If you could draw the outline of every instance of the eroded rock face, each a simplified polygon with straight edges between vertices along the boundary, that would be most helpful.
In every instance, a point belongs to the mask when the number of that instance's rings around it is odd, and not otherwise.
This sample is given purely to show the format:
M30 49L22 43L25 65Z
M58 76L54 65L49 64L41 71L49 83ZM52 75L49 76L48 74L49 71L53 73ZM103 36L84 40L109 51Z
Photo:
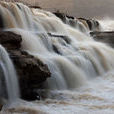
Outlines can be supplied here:
M9 31L0 31L0 44L1 44L6 48L9 50L10 49L19 49L21 46L22 39L21 36L16 34Z
M68 19L69 21L69 22L72 27L75 26L76 22L77 21L78 21L85 25L89 30L94 31L98 31L100 29L100 25L98 21L94 19L78 18L77 18L70 16L67 15L58 11L53 13L58 17L65 23L67 23Z
M48 69L47 65L44 64L39 60L30 55L26 52L21 50L11 50L9 51L8 51L12 60L13 60L15 67L19 76L20 86L21 90L21 94L23 98L28 100L31 99L32 100L34 96L33 95L34 94L36 93L33 93L33 90L36 89L40 88L40 87L44 81L46 81L47 78L50 77L50 73ZM30 93L32 96L30 98Z
M46 81L47 78L50 77L51 74L47 66L48 65L43 64L43 62L42 61L37 59L31 55L24 51L19 47L21 47L21 43L22 39L21 36L11 32L0 31L0 44L4 46L7 50L9 54L9 55L13 62L16 69L18 75L19 83L21 91L22 98L29 100L33 100L36 99L36 92L35 94L34 89L36 89L40 88L44 81Z
M90 34L95 40L109 44L110 46L114 48L114 31L103 32L99 32L98 31L94 32L90 32Z

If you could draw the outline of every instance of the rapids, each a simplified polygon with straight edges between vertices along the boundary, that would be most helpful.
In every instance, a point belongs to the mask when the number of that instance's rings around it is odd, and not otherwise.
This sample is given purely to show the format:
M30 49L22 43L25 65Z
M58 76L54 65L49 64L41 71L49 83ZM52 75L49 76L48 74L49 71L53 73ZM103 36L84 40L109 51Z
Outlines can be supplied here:
M107 111L112 114L114 108L112 100L112 96L113 92L111 92L113 89L113 76L114 60L113 62L114 54L114 50L110 47L105 44L94 41L88 34L89 30L83 23L79 22L74 24L82 24L83 30L87 29L84 33L80 31L80 27L73 27L69 24L64 23L57 17L53 14L49 12L39 9L30 8L20 3L12 3L0 2L0 17L3 22L2 28L6 31L12 31L22 36L22 46L21 48L36 57L40 59L47 64L52 74L51 78L49 78L45 84L45 89L49 90L49 95L46 95L47 99L30 103L24 101L20 101L10 106L11 110L3 109L11 112L27 112L36 114L40 112L41 113L48 113L53 114L60 113L64 113L66 114L70 112L74 114L79 113L88 113L88 111L93 112L95 110L99 112L107 112L106 108L111 109ZM107 93L108 91L111 93ZM60 112L57 111L60 110ZM111 77L110 75L111 72ZM108 95L103 95L106 94Z

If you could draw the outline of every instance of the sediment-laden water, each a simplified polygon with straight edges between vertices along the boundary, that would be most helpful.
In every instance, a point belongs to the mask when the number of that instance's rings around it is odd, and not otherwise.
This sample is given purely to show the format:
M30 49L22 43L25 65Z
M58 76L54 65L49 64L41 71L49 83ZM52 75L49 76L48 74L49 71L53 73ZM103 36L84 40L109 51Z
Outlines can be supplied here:
M37 101L29 102L20 100L16 101L10 105L3 107L2 113L10 112L11 113L23 113L27 112L30 114L46 113L53 114L65 114L69 113L76 114L100 113L113 114L114 109L113 100L113 93L114 77L113 79L114 74L113 70L114 66L113 57L114 59L114 50L106 45L105 44L94 41L92 37L90 37L88 33L89 31L87 27L84 23L79 22L77 26L73 27L68 24L63 23L60 19L53 14L49 12L38 9L31 9L24 5L20 3L9 3L1 2L0 9L1 18L3 21L3 26L4 30L12 31L21 35L22 35L22 48L34 56L40 59L47 64L52 74L51 78L49 78L45 84L45 89L41 91L43 96L41 101ZM87 29L83 34L81 29L78 27L79 23L81 23L83 30Z

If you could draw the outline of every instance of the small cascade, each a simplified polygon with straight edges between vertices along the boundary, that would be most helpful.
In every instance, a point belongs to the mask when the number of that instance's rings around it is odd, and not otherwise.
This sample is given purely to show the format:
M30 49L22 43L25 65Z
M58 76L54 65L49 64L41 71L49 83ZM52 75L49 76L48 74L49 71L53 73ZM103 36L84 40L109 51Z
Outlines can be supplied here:
M67 24L76 29L84 33L87 33L89 31L88 27L85 26L84 23L83 23L77 19L73 19L69 18L66 17L66 24Z
M0 45L0 98L3 98L8 99L8 102L12 102L17 99L18 99L20 95L19 90L18 82L16 72L12 63L8 55L8 54L4 48Z

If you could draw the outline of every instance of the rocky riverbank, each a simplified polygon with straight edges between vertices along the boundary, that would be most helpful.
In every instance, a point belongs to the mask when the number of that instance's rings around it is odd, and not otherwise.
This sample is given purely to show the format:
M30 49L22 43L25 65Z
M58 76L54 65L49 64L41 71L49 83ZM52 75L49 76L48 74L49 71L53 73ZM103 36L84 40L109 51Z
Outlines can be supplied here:
M35 88L41 88L42 85L44 81L51 76L51 74L47 66L42 61L37 59L31 55L21 49L21 44L22 40L21 36L11 32L4 31L0 31L0 44L4 46L8 52L13 62L16 69L19 80L20 87L21 91L21 96L23 99L32 100L36 99L37 95L34 91Z

